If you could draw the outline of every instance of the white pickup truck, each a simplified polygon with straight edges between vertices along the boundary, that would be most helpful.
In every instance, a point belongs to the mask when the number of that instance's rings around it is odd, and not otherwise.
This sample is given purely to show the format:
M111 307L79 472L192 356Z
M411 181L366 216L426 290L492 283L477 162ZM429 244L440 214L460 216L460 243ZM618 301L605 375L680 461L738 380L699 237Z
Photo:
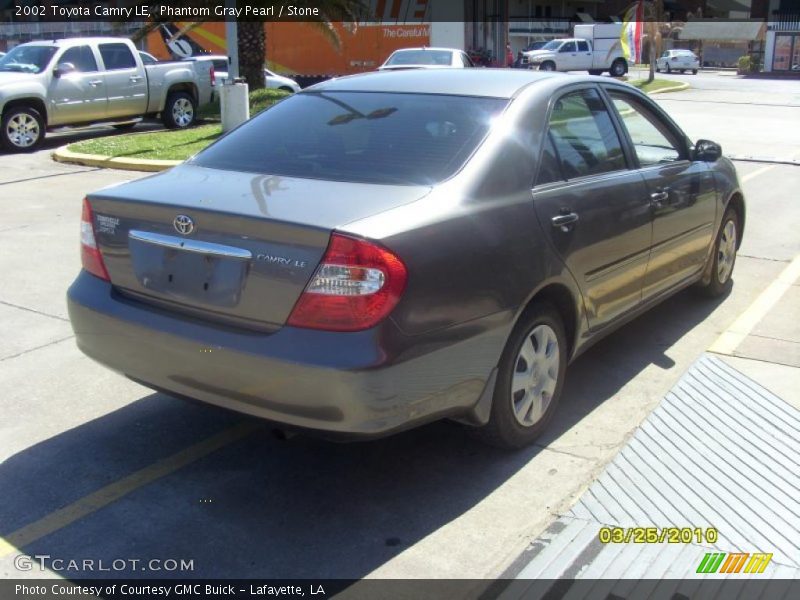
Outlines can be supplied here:
M623 54L620 40L621 24L612 23L580 24L574 26L574 37L552 40L539 49L523 53L522 67L553 71L586 71L596 76L608 70L612 76L619 77L627 72L628 64Z
M168 128L186 128L194 123L198 107L214 99L214 75L212 66L183 62L163 62L145 66L134 44L127 38L102 37L33 42L16 46L0 59L0 145L11 151L32 151L43 141L46 130L57 127L107 123L121 129L134 126L139 118L159 115Z

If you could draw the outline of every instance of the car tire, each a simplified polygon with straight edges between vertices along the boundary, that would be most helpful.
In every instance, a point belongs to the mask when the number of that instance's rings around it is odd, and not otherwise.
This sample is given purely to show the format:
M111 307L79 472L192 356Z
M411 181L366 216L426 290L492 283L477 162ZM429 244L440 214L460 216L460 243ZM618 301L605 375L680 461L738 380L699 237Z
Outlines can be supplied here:
M669 64L667 62L665 70L667 74L670 74L671 72L671 68Z
M738 213L732 208L728 208L724 214L720 228L714 242L710 281L699 286L702 293L708 297L715 298L728 293L732 286L732 274L735 263L739 238L739 220Z
M35 109L29 106L19 105L6 109L0 121L0 141L3 148L10 152L33 152L41 145L45 137L45 121L41 114Z
M122 131L133 129L138 123L136 122L131 122L133 123L128 123L116 124L112 125L113 128L117 130Z
M189 127L195 123L196 119L196 104L194 98L186 92L173 92L168 95L162 115L162 120L165 126L170 129L184 129Z
M610 69L610 73L612 77L622 77L627 71L627 65L623 59L617 58L612 64Z
M503 352L498 369L489 420L487 424L477 428L476 433L484 441L494 446L509 449L517 449L530 445L539 437L549 423L557 407L564 381L567 361L567 342L562 319L558 313L550 304L540 303L531 306L514 329Z
M698 71L697 69L693 69L692 72L693 75L697 75Z
M540 65L539 70L552 72L551 71L556 71L556 64L551 61L546 61Z
M680 69L679 72L681 74L685 74L685 70L684 69Z
M603 72L603 70L599 69L589 69L588 71L590 75L594 75L597 76L602 74Z
M654 70L658 73L662 72L661 71L660 67L657 62Z

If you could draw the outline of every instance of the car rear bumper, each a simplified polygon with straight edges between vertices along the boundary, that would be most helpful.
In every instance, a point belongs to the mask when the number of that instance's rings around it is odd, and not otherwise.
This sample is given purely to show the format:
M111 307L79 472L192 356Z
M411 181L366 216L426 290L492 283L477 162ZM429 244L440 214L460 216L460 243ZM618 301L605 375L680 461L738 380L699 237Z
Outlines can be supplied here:
M357 333L334 333L286 327L272 333L258 333L218 326L172 313L120 296L109 283L82 271L68 291L68 311L79 349L98 362L152 388L187 397L287 425L358 437L379 436L442 417L467 415L476 407L496 360L487 350L485 336L477 335L444 347L436 343L430 353L414 346L388 321L378 328Z

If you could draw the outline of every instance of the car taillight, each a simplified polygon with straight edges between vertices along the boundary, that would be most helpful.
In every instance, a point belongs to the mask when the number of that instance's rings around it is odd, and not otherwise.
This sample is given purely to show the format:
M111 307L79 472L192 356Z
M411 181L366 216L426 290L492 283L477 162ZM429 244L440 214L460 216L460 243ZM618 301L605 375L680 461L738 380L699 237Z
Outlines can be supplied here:
M88 200L84 199L83 204L81 222L81 259L83 268L94 275L109 282L110 280L101 255L97 246L93 224L93 214Z
M213 66L211 66L209 70L210 80L212 86L215 86L215 70Z
M372 327L388 316L398 302L407 282L407 270L400 258L385 247L368 241L333 233L326 252L313 276L295 305L287 321L291 326L332 331L358 331Z

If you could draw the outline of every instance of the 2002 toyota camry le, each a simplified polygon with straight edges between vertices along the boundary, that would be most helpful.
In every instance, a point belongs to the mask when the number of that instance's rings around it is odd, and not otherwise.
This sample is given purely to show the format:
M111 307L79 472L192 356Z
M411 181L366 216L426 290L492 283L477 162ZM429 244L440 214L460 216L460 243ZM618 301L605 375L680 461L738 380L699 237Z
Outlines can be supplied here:
M184 164L169 171L90 194L84 202L81 231L83 269L68 292L69 312L79 347L92 358L147 386L327 435L376 436L445 417L471 424L494 444L516 448L532 442L551 419L559 399L567 364L601 336L692 283L717 296L728 290L745 219L744 199L734 168L712 141L692 142L660 108L633 87L605 78L511 70L453 70L365 74L328 81L288 98L229 133Z

